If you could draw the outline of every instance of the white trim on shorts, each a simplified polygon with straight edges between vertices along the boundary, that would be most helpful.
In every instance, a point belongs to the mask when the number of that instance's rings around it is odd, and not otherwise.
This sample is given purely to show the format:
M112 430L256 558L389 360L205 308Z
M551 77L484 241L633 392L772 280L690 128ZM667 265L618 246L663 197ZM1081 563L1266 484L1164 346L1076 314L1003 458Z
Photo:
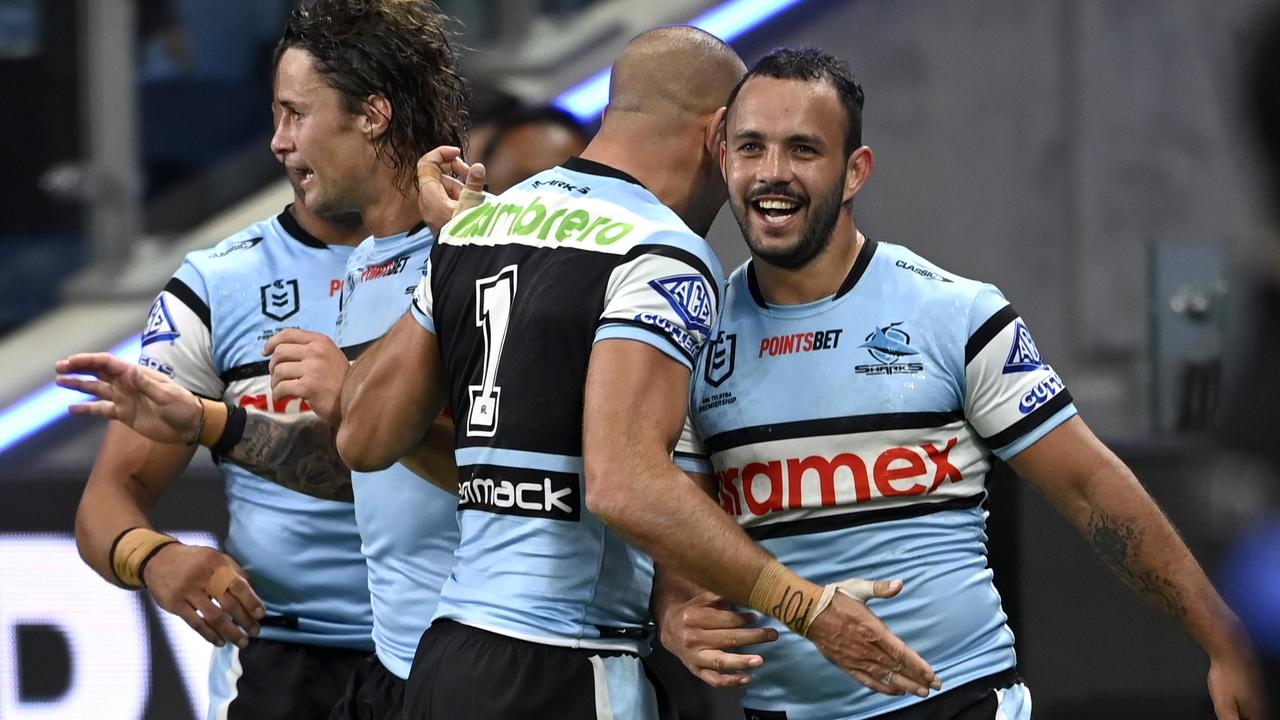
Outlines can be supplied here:
M228 643L221 648L216 648L211 666L211 677L222 663L225 657L226 668L221 672L220 682L210 682L210 704L207 717L211 720L227 720L230 705L238 696L238 681L243 674L243 669L240 659L240 648L233 643ZM227 693L226 697L219 699L214 696L224 682Z
M1016 683L1008 688L996 690L997 706L994 720L1032 720L1032 701L1029 689L1022 683Z

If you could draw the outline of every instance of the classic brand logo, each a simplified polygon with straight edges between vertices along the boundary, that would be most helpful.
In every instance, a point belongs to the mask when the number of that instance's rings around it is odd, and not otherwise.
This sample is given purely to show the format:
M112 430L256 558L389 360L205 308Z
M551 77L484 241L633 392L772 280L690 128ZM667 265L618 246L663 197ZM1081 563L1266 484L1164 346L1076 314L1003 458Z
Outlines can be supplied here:
M146 346L155 342L176 340L181 335L173 322L162 294L157 297L150 309L145 329L141 339L141 346Z
M238 251L251 248L262 242L263 237L257 237L238 241L230 243L227 247L220 251L210 254L209 258L219 258Z
M478 510L492 513L570 521L579 521L581 512L578 474L554 472L500 466L477 465L462 469L465 475L459 484L459 509L464 510Z
M279 321L283 321L296 314L300 308L299 288L297 279L284 280L278 279L273 282L260 288L262 314L267 317Z
M732 467L715 473L720 485L719 498L723 509L735 516L751 515L757 517L787 509L830 507L841 505L837 498L837 479L846 484L840 487L852 490L852 498L843 503L863 503L874 497L912 496L935 493L944 482L960 482L965 479L960 469L950 461L949 454L957 445L958 437L951 437L942 448L929 443L914 447L890 447L872 458L848 451L829 458L821 455L752 462L740 468ZM804 483L807 474L812 479L808 484ZM816 494L812 480L816 478Z
M705 278L699 274L686 274L651 280L648 284L664 297L691 331L705 334L709 332L714 310L714 296Z

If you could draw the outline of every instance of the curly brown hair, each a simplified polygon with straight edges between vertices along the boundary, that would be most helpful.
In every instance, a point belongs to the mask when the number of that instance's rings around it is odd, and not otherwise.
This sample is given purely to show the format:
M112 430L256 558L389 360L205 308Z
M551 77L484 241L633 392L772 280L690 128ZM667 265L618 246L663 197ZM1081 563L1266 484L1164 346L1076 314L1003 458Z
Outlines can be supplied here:
M358 113L369 96L383 96L393 109L387 132L375 140L375 152L395 170L397 183L404 187L412 181L418 157L438 145L449 144L461 147L467 126L468 86L457 70L457 55L451 43L450 18L427 0L305 0L294 10L273 56L273 67L278 67L281 56L289 48L303 49L314 58L317 71L346 99L349 111Z

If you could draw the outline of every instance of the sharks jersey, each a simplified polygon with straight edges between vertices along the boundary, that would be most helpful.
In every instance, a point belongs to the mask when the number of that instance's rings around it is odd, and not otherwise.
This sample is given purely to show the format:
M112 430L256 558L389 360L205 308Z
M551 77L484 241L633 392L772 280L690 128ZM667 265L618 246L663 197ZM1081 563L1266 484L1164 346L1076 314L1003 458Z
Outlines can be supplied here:
M449 573L458 540L455 497L397 464L374 473L352 473L356 517L369 574L369 589L373 610L373 638L378 658L386 668L401 679L406 679L421 635L427 629L436 610L440 589ZM413 292L424 273L435 237L429 229L421 228L386 238L367 238L354 252L348 261L337 334L339 346L362 350L383 335L408 310Z
M565 647L645 652L651 632L649 609L652 561L609 529L584 506L581 448L584 384L592 343L613 338L647 343L690 369L716 313L720 268L708 245L637 181L610 167L574 158L459 216L444 228L428 273L414 298L414 317L438 338L450 383L450 402L455 411L461 540L452 574L444 587L437 616L511 637Z
M267 359L261 354L267 339L284 328L294 327L334 335L343 274L351 247L326 245L309 235L286 210L275 218L254 224L211 249L191 252L153 304L143 336L141 363L166 374L198 395L266 411L296 413L308 410L298 398L272 396ZM227 462L221 464L230 518L225 550L246 569L269 614L260 636L272 640L372 650L372 621L367 576L352 504L317 499L289 490Z
M691 421L711 460L720 504L767 550L803 577L822 585L852 577L905 580L905 588L897 598L873 601L872 608L888 627L931 664L948 689L1015 666L1013 640L986 562L984 483L993 458L1010 459L1077 412L1058 374L1044 362L1025 324L995 287L949 275L903 247L867 241L838 294L814 303L771 307L762 298L750 262L736 271L727 283L722 316L713 331L691 389ZM823 658L814 645L769 619L781 634L776 642L749 649L767 659L745 691L744 706L762 717L822 719L869 717L920 701L914 696L892 697L871 692Z

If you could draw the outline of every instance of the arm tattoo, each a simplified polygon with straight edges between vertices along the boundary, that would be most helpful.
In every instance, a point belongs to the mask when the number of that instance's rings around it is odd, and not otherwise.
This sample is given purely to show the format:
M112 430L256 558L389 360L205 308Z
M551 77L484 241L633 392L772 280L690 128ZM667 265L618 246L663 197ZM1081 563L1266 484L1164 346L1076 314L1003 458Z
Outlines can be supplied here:
M1089 537L1097 552L1117 575L1144 598L1162 608L1178 621L1184 620L1186 609L1182 592L1172 580L1144 565L1138 548L1142 540L1142 534L1136 524L1121 522L1100 511L1093 511L1088 519Z
M243 436L227 455L226 459L253 473L285 487L317 498L353 502L350 472L337 454L333 429L314 414L291 416L265 413L250 409L247 414Z

